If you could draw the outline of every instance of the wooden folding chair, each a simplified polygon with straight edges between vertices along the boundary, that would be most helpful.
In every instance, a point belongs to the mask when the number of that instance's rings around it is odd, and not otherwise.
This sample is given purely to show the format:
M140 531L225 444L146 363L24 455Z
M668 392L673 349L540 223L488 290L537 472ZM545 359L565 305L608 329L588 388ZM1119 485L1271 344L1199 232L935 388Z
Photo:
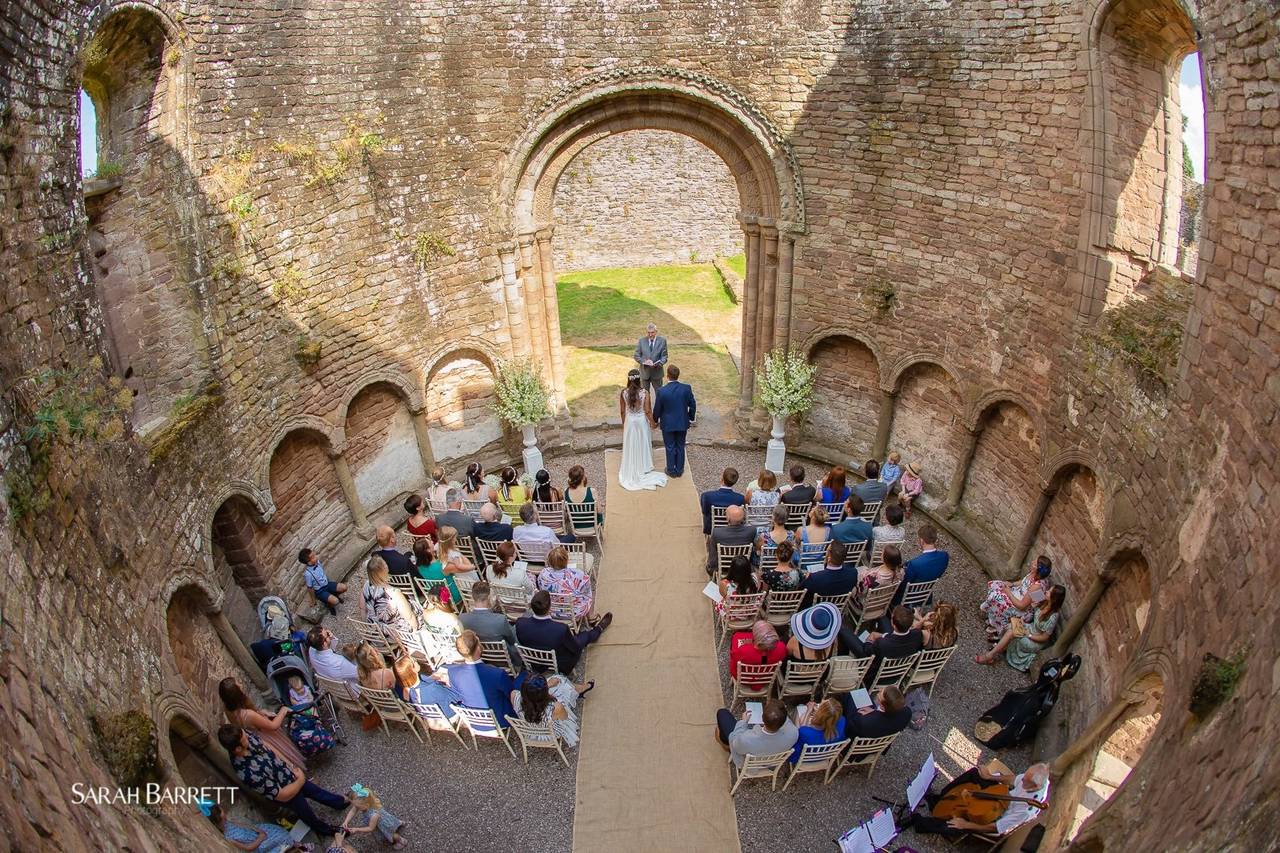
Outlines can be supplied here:
M726 576L733 557L742 556L750 558L754 545L750 543L738 545L730 545L722 543L717 543L717 569L720 577Z
M418 593L413 581L413 577L409 575L399 574L388 576L388 582L390 586L400 591L411 604L418 605Z
M786 591L769 591L764 601L764 619L776 628L788 625L792 616L799 610L807 591L798 589Z
M712 531L727 526L727 511L728 507L722 506L711 506L711 527Z
M848 567L855 568L861 563L866 550L866 540L853 543L846 543L846 555L843 565Z
M829 545L829 541L819 543L803 543L800 545L799 562L801 567L805 567L815 565L824 565L826 560L826 553Z
M491 709L475 709L453 703L451 707L459 718L460 727L465 727L473 739L473 748L478 749L478 737L500 740L508 750L514 759L516 757L505 730L500 724L495 714Z
M333 700L336 706L352 714L363 716L371 710L369 703L361 698L348 682L315 675L316 685Z
M384 733L389 736L388 722L398 722L406 724L421 744L425 742L417 728L421 725L421 719L417 713L396 697L391 690L384 690L362 687L361 695L378 713Z
M873 525L875 524L877 518L884 501L865 502L863 508L860 514L861 519Z
M558 661L554 652L546 650L533 648L517 644L516 649L522 660L526 669L532 672L542 672L549 671L553 673L558 672Z
M766 700L771 694L781 665L780 661L774 663L758 664L739 663L737 678L732 679L733 691L730 706L731 711L739 700L759 699Z
M823 783L828 784L842 752L849 746L851 739L845 739L829 744L805 744L796 762L792 765L792 769L782 790L785 792L796 776L805 773L819 772L824 774Z
M507 615L508 619L513 622L527 612L530 596L524 587L495 583L491 586L491 593L493 600L500 604L503 612Z
M603 551L603 525L599 521L596 502L589 502L577 503L565 502L571 531L578 540L595 538L600 547Z
M576 596L571 593L563 593L549 592L551 601L549 615L552 620L567 625L572 630L576 631L581 622L580 618L575 614Z
M380 624L348 617L348 620L356 634L362 642L366 642L385 656L391 656L394 652L393 643L387 636Z
M763 527L767 529L772 526L772 520L773 506L751 506L749 505L745 507L745 525L749 527L754 527L758 528Z
M868 781L874 773L874 768L880 757L896 738L897 734L876 738L853 738L843 758L829 773L826 782L830 781L846 768L861 767L868 767Z
M565 533L565 502L534 502L535 510L538 523L549 528L558 535Z
M943 669L956 648L955 644L941 649L923 650L918 653L918 660L910 675L902 689L905 693L915 688L927 686L929 698Z
M915 667L920 654L920 652L900 658L892 658L882 659L871 684L868 689L872 693L889 686L901 687Z
M735 794L737 789L745 779L763 778L771 778L771 789L776 791L776 784L778 772L789 760L792 750L785 751L766 755L749 755L745 756L742 767L737 769L737 778L730 791L731 797ZM731 768L734 766L730 755Z
M878 621L889 611L899 584L886 584L867 590L862 590L860 594L850 600L849 609L850 621L855 630L865 623Z
M757 569L760 573L776 569L778 561L777 554L777 546L773 544L766 544L762 549L759 558L759 563Z
M787 518L786 525L788 529L795 529L804 526L807 521L807 513L813 504L796 504L784 503L787 509Z
M930 600L937 580L931 581L914 582L907 584L902 597L902 604L909 608L924 607Z
M486 540L475 536L474 541L481 563L482 567L486 568L497 561L497 549L500 543L496 541Z
M734 631L750 629L757 619L766 594L762 592L745 595L730 595L724 601L724 612L719 617L721 632L717 645L718 650L726 638Z
M497 504L501 512L510 518L513 527L520 526L524 523L520 516L520 510L524 503L522 502L498 499Z
M466 745L458 731L459 722L456 714L451 718L440 705L426 705L410 702L403 703L418 715L421 728L425 731L429 742L431 742L432 722L439 724L437 731L449 731L466 750Z
M829 603L834 605L843 613L854 591L851 591L846 593L830 595L826 595L814 594L811 605L821 603Z
M483 662L499 667L513 676L517 673L510 656L510 652L506 642L499 639L499 641L481 641L481 658Z
M560 739L554 730L550 715L549 707L546 712L548 718L541 724L530 723L522 719L506 715L506 719L512 729L517 735L522 748L524 763L528 765L528 748L540 748L554 750L567 768L569 763L562 749Z
M818 503L828 515L827 525L831 526L838 523L843 520L845 508L845 502L820 502Z
M518 559L530 564L545 565L548 553L556 546L548 542L537 542L525 543L515 542Z
M816 699L820 684L828 669L828 661L812 662L789 661L780 680L775 687L779 698L785 700L801 697Z
M412 576L413 583L416 589L418 598L425 601L429 597L433 596L438 597L451 598L451 593L448 588L447 582L443 580L430 580L424 579L418 576Z
M862 686L863 680L869 668L874 660L874 656L856 657L842 655L833 657L828 660L828 679L826 690L828 694L849 692Z
M475 521L481 521L481 509L489 501L485 500L463 500L463 511L471 517Z

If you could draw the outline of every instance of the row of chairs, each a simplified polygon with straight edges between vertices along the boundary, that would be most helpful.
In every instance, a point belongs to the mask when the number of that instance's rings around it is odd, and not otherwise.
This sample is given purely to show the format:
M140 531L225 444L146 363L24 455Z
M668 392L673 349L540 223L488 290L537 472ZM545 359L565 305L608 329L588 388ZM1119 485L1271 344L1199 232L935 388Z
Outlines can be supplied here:
M490 709L475 709L455 704L450 705L451 717L438 706L406 702L390 691L361 687L357 695L346 682L316 676L319 686L334 699L339 707L352 713L361 715L377 711L384 734L390 736L389 723L404 724L420 743L432 743L432 728L452 735L465 749L467 745L461 736L464 731L471 736L472 748L478 749L479 738L500 740L512 755L516 757L506 729L499 725L495 712ZM528 749L544 748L555 751L565 765L569 764L550 717L538 725L516 717L504 715L510 730L515 732L521 746L524 762L528 764Z
M806 524L809 510L815 505L820 506L827 512L829 526L844 521L845 503L841 502L832 503L816 502L808 504L783 504L787 509L787 528L801 527ZM773 506L743 506L746 513L745 524L750 527L769 527L772 522ZM874 525L884 501L867 502L858 516L866 521ZM711 511L711 519L712 529L727 526L727 507L712 506Z
M734 557L743 556L750 558L755 546L751 543L736 545L717 543L717 567L721 575L725 574ZM825 561L830 541L819 543L801 543L798 556L798 564L803 567L822 565ZM861 562L866 552L866 542L846 543L846 556L843 565L856 568ZM777 568L776 544L768 543L761 550L758 568L762 572ZM872 546L869 562L870 567L874 568L883 564L883 550L888 545L902 546L902 542L885 542L875 541Z
M896 734L877 738L849 738L829 744L806 744L782 787L783 792L800 774L820 772L824 774L824 784L828 784L846 768L866 767L870 778L879 759L896 738ZM731 797L744 780L767 778L771 780L771 789L776 791L779 772L789 763L792 750L765 755L747 755L730 790ZM730 758L731 777L734 766Z
M766 699L774 695L783 700L818 700L825 694L840 694L862 687L874 660L874 656L858 657L842 655L818 662L788 662L783 670L783 662L763 664L739 663L737 676L733 681L733 694L730 707L735 707L739 701ZM923 650L909 656L883 660L871 682L865 685L870 692L891 686L897 687L905 692L918 687L927 688L930 698L937 679L957 647L953 645L942 649Z
M595 501L578 503L560 501L556 502L534 502L538 523L550 528L560 535L568 529L579 539L596 539L603 547L603 525L599 523L598 508ZM523 522L519 515L522 502L498 500L497 504L499 510L510 518L512 526L520 526ZM481 511L487 500L465 500L463 504L463 511L477 521L481 521ZM432 513L438 515L447 511L447 505L440 501L428 501L428 507Z

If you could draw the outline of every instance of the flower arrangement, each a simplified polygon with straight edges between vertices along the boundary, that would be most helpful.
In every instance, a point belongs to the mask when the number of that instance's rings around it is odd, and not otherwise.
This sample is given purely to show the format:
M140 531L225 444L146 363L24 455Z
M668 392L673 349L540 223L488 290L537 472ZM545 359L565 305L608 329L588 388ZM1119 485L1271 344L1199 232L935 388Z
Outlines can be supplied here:
M550 415L549 394L539 375L529 361L501 362L497 370L494 411L501 420L515 426L523 426L535 423Z
M758 380L758 400L771 415L786 417L807 411L813 404L813 391L816 368L798 353L782 349L776 349L764 356Z

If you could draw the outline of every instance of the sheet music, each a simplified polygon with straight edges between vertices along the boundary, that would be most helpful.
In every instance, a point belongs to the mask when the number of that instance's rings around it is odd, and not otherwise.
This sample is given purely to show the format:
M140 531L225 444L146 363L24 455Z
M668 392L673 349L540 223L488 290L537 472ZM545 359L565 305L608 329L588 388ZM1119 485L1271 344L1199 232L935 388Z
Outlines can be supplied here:
M920 771L907 787L907 799L910 810L914 811L929 789L936 774L936 765L932 751L926 758Z
M867 824L862 824L844 833L838 840L841 853L876 853L876 847L870 836Z
M886 847L898 833L891 809L882 809L874 814L867 825L872 843L879 847Z
M869 693L865 688L858 688L850 692L850 696L857 709L861 709L873 707L873 703Z
M745 702L745 708L749 716L748 723L754 725L761 725L763 722L763 704L759 702Z
M868 820L843 834L837 841L842 853L875 853L889 844L898 833L891 809L881 809Z

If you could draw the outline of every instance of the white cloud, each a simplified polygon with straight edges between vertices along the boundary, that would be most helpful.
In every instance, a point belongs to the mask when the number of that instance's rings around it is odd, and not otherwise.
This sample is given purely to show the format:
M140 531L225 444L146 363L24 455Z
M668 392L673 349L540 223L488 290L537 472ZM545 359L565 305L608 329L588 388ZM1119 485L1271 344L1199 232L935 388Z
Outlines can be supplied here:
M1180 102L1182 113L1187 119L1186 129L1183 135L1183 143L1189 154L1198 180L1203 183L1205 178L1205 149L1204 104L1201 86L1182 83L1180 87Z

